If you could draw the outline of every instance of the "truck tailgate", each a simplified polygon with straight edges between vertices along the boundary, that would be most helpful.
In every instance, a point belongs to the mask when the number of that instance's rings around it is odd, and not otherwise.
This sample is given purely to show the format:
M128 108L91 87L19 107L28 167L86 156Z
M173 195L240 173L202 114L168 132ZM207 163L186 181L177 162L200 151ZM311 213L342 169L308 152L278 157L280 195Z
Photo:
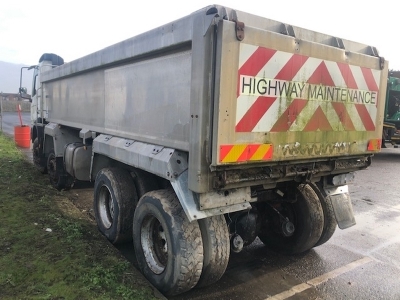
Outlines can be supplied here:
M369 154L379 151L382 134L382 122L384 110L384 92L387 75L387 64L379 57L360 51L348 50L340 39L335 40L317 41L312 38L300 38L303 32L298 28L289 31L285 34L246 25L242 42L237 39L234 22L222 21L218 39L219 62L217 59L213 145L212 166L236 164L263 163L291 160L326 159L332 157Z

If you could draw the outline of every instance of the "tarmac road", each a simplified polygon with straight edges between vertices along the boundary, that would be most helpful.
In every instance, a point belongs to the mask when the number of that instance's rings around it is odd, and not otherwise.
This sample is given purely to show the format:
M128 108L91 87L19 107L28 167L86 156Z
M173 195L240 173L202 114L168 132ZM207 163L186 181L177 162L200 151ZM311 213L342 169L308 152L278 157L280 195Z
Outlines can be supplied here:
M349 186L355 217L358 224L346 230L337 229L330 241L302 255L286 256L269 251L258 239L239 254L232 253L227 271L220 281L210 287L192 290L186 293L168 299L216 299L220 300L237 299L329 299L369 299L396 300L400 299L400 202L399 198L400 190L398 173L400 169L400 150L390 147L375 155L371 166L366 170L356 172L355 182ZM91 211L91 201L84 202L82 198L88 199L92 189L74 189L68 192L73 193L75 203L83 210ZM136 265L132 244L127 244L119 248L129 261ZM16 114L9 116L12 127L17 123Z
M355 182L349 186L355 217L358 224L345 230L337 229L331 240L303 255L293 256L286 256L271 252L258 240L240 253L232 255L226 273L219 282L207 288L193 290L171 299L273 299L400 299L400 202L399 197L400 189L398 175L400 168L400 150L391 147L374 156L371 166L366 170L356 172Z
M6 135L13 137L14 135L14 126L19 125L20 125L20 120L17 112L4 112L1 114L0 121L0 129L1 127L3 133ZM29 125L31 124L30 117L30 113L28 112L21 112L21 117L23 125ZM30 148L21 148L22 151L27 155L29 159L32 159L32 152Z
M391 147L374 156L372 165L366 170L357 171L354 183L349 186L355 216L357 224L345 230L337 229L330 241L302 255L286 256L268 250L258 239L240 253L231 253L230 261L226 272L220 281L209 287L196 289L168 299L173 300L195 300L216 299L220 300L243 299L261 300L268 299L315 299L332 300L365 299L400 300L400 210L398 170L400 170L400 149ZM119 246L121 251L133 264L136 264L132 245Z
M20 125L20 120L17 112L3 112L1 115L0 121L1 123L1 127L4 133L8 135L13 135L14 133L14 126L19 125ZM31 121L30 120L30 113L28 112L21 112L22 123L25 125L30 125Z

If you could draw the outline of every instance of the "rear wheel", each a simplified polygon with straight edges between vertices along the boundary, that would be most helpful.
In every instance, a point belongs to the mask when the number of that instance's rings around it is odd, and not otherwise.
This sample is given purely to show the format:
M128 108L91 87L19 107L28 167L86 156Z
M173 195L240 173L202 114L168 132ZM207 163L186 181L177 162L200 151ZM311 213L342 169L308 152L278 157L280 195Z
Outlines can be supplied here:
M94 211L97 224L100 231L111 243L115 244L132 241L132 221L135 207L138 201L135 186L129 172L122 169L114 168L105 168L98 173L95 180L94 191Z
M327 242L333 235L335 231L337 226L337 222L335 216L333 208L331 201L321 189L315 184L310 184L310 185L318 196L323 210L324 220L323 230L320 238L314 247L320 246L321 245Z
M74 180L72 176L65 172L62 160L62 158L57 158L55 155L54 150L51 150L48 156L47 163L47 170L49 177L50 182L55 189L60 190L68 190L73 186Z
M189 222L173 190L168 189L153 191L146 194L141 198L135 211L133 225L133 240L136 256L140 270L151 283L163 293L167 295L174 295L182 293L191 289L196 285L201 275L203 263L203 247L200 228L197 221Z
M226 221L223 215L220 215L198 220L202 236L204 253L204 257L202 274L196 287L204 287L213 284L219 280L225 272L229 261L230 249L230 243L228 225L227 227Z
M307 184L300 184L296 189L294 197L293 201L278 202L266 207L261 225L259 236L260 240L268 247L274 251L286 254L296 254L304 252L314 247L319 240L322 234L324 222L323 215L323 211L320 200L314 190Z
M135 184L136 189L137 193L139 199L145 194L150 191L156 190L159 189L158 186L157 177L154 175L145 171L139 169L135 169L135 170L131 172L132 177Z

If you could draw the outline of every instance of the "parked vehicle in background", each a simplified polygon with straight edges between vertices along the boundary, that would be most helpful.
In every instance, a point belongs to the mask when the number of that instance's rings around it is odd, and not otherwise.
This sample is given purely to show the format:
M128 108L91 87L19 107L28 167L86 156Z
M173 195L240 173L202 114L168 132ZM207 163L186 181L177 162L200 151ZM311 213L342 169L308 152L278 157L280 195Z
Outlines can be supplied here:
M386 100L385 109L385 115L382 140L383 140L383 146L385 142L389 142L397 148L400 143L400 111L399 107L400 103L400 78L390 76L388 79L387 86Z
M374 47L311 31L225 7L213 5L199 10L178 20L68 63L56 54L43 54L35 68L32 93L32 134L34 161L40 172L48 173L52 185L59 190L71 188L76 180L94 181L94 209L99 230L113 243L133 241L140 269L150 282L166 295L176 295L197 286L206 286L219 280L227 267L230 251L239 252L257 237L271 249L288 254L302 253L329 240L338 226L343 230L355 224L348 188L355 171L367 168L371 162L371 157L380 150L387 77L387 64Z

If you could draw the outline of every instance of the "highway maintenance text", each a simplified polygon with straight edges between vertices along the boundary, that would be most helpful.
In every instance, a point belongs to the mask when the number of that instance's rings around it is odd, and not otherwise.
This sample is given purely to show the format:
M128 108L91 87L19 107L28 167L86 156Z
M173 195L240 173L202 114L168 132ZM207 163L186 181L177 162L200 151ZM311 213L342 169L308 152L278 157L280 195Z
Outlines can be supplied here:
M273 79L269 79L242 75L240 77L239 95L273 97L284 97L290 99L305 99L317 101L326 101L369 104L375 105L378 98L378 92L374 91L370 91L351 89L345 87L329 86L318 84L311 84L304 82L289 81Z

